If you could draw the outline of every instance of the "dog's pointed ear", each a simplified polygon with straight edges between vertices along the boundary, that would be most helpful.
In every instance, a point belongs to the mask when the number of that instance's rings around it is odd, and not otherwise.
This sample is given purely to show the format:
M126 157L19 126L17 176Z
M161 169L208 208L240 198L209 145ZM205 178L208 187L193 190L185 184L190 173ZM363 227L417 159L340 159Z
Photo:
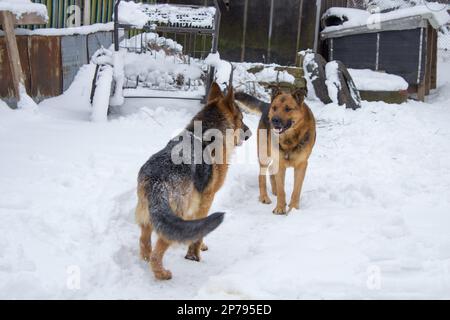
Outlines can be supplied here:
M224 97L224 101L229 107L233 112L236 107L235 104L235 100L233 84L233 80L234 72L235 68L231 62L230 63L231 68L230 72L229 81L227 88L227 93L225 99Z
M208 102L210 102L214 100L219 98L223 98L224 97L222 92L219 86L215 81L214 83L212 83L208 96Z
M271 100L273 101L275 98L283 93L280 87L278 86L273 85L273 86L269 87L271 88Z
M232 86L229 86L227 90L227 94L224 99L224 102L232 109L236 108L235 107L235 103L234 105L235 99L234 90Z
M298 105L302 105L306 96L307 96L307 89L305 88L298 88L290 92L296 101Z

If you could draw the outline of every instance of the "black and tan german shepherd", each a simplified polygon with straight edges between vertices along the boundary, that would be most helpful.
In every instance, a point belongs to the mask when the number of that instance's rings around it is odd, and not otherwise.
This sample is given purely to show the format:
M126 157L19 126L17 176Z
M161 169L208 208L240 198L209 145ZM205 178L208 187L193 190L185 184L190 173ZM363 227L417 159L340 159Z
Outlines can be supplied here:
M171 279L172 273L163 267L163 255L172 243L189 243L186 259L200 261L200 250L208 250L202 239L220 225L224 217L224 213L218 212L208 216L208 212L212 204L215 195L224 183L228 168L228 161L235 146L248 139L251 134L248 128L243 121L243 116L239 108L235 105L233 88L230 81L227 94L223 94L219 86L213 82L208 98L208 102L179 136L168 143L166 147L151 157L140 170L138 177L136 220L141 229L140 244L140 252L141 258L149 262L156 278L163 280ZM220 132L224 137L232 130L232 143L216 136L214 142L220 146L211 151L207 141L203 141L203 136L210 128ZM187 161L180 163L174 161L174 154L183 157L186 161L186 155L179 154L181 143L188 144ZM152 251L151 240L152 231L156 232L159 237ZM198 160L198 156L194 153L195 145L200 142L200 154L205 157ZM196 132L196 123L202 124L200 133ZM184 137L184 141L180 142L180 137Z
M245 93L238 92L235 97L236 103L243 109L262 114L258 128L258 156L260 164L259 186L260 192L259 201L265 204L272 203L267 193L266 176L269 174L273 194L277 196L277 204L272 213L279 214L285 214L294 208L299 210L300 204L300 196L308 163L308 159L311 154L316 138L316 123L313 113L304 101L306 92L303 88L287 94L276 88L272 91L272 104L265 103ZM285 172L288 167L294 167L294 187L287 212L286 205L285 182Z

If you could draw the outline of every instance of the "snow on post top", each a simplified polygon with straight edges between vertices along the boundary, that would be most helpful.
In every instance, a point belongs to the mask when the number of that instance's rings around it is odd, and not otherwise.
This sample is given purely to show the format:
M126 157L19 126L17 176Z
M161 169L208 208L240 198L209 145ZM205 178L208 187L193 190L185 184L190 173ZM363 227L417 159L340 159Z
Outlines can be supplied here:
M48 19L47 7L45 5L33 3L29 0L0 0L0 11L10 11L15 15L18 20L25 14L29 14L34 13L41 17L47 21Z
M142 28L146 25L157 24L155 25L160 26L212 29L214 28L214 21L216 9L213 7L180 6L165 4L145 4L132 2L126 2L122 1L119 5L119 23L123 24L132 25L139 28Z

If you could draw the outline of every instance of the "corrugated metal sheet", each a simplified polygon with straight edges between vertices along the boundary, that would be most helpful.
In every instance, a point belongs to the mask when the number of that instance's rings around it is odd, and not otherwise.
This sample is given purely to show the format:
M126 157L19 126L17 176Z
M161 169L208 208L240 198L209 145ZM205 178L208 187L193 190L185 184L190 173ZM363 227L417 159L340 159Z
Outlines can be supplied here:
M27 90L31 95L39 100L45 98L59 95L71 85L80 67L89 62L91 56L101 47L109 47L112 43L112 32L100 32L88 35L58 36L18 36L17 38L21 62L25 78ZM12 98L14 94L9 64L4 37L0 37L0 97L5 98Z
M48 97L56 96L62 93L62 78L60 37L31 36L29 42L29 52L31 80L31 87L30 94L39 100Z
M87 44L85 35L75 35L71 36L65 36L61 38L61 54L62 64L63 90L67 90L70 85L73 81L80 67L88 62L87 53Z
M110 47L113 42L113 33L111 32L99 32L91 34L87 35L87 40L88 58L92 57L95 52L100 48L102 47L106 48Z
M10 69L8 55L7 55L5 39L4 37L0 37L0 97L5 98L10 98L14 97L14 89ZM20 58L23 71L25 78L25 82L28 91L30 88L30 75L29 68L30 68L28 52L28 36L18 36L17 39Z
M67 27L67 19L69 16L68 8L73 5L77 5L81 10L81 15L83 12L84 0L32 0L32 2L39 3L47 5L49 16L49 20L47 26L34 26L30 28L40 28L44 27L51 28L62 28ZM114 0L90 0L90 18L91 24L98 23L104 23L112 21ZM141 2L148 2L146 3L156 2L153 0L141 0Z
M73 81L80 67L85 64L89 63L91 57L99 48L103 47L108 48L112 43L112 32L99 32L94 34L84 35L65 36L61 38L61 51L63 79L63 91L67 90Z

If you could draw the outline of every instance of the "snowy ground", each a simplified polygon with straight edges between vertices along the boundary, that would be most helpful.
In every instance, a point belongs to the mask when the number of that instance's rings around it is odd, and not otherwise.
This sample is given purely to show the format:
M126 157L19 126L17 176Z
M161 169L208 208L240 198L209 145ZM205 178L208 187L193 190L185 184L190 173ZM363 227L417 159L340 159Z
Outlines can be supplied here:
M205 240L210 248L200 263L184 260L185 246L169 249L164 262L174 275L173 281L165 282L156 281L145 263L138 259L138 228L134 223L135 188L137 171L150 155L164 146L170 137L184 127L199 107L196 103L144 101L135 100L105 123L90 123L88 99L93 66L85 66L66 95L42 102L38 111L10 111L0 101L0 298L240 298L450 298L450 71L450 59L440 58L440 84L427 103L409 102L400 106L365 102L362 109L355 112L333 105L310 104L318 120L318 138L307 175L300 210L284 218L271 214L273 207L257 203L258 193L255 137L237 153L224 187L217 196L212 209L227 212L225 223ZM249 115L245 121L255 130L259 119ZM77 290L72 281L79 270L82 286ZM287 178L288 191L292 190L292 173Z

